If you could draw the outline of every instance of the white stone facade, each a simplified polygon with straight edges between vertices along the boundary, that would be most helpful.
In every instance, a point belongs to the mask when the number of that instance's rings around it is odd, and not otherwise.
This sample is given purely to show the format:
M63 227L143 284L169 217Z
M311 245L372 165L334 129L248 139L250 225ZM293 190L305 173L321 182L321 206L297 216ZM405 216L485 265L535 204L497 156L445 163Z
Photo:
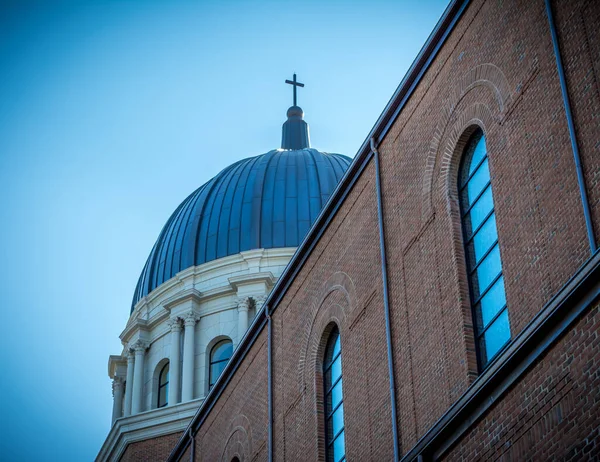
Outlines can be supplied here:
M210 349L221 339L230 339L235 349L270 291L295 252L296 248L250 250L186 269L164 283L138 302L120 338L124 347L121 355L109 357L109 375L113 380L113 426L96 460L118 460L128 443L184 430L207 392ZM158 409L158 383L160 370L168 361L170 366L168 405Z

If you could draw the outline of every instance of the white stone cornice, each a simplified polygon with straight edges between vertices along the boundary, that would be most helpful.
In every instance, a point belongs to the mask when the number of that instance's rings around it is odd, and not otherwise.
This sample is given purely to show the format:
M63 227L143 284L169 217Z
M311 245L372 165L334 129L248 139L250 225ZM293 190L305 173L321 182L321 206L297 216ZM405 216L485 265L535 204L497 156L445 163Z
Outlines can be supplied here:
M202 295L198 290L193 288L184 290L169 298L168 298L161 303L165 309L169 311L173 308L186 302L191 302L193 306L199 305L201 301Z
M138 318L127 324L125 330L121 333L120 337L122 341L129 343L134 334L141 331L147 334L148 328L148 323L145 319Z
M218 273L234 273L248 271L256 273L256 269L275 266L283 269L296 251L296 247L286 247L271 249L256 249L221 258L196 266L188 268L178 273L172 278L165 282L138 301L135 306L131 317L139 316L145 307L149 312L151 307L163 296L177 289L188 288L209 279Z
M146 327L147 325L147 330L151 330L155 328L156 326L160 324L166 319L169 317L169 312L166 310L160 310L160 311L149 319L148 319Z
M185 430L188 424L200 405L203 399L192 401L143 412L138 414L117 419L112 426L108 436L98 454L95 461L111 461L120 459L128 444Z
M204 291L202 297L202 303L213 299L227 296L231 295L235 295L235 291L228 283L227 285L219 287Z
M108 363L108 374L111 379L117 377L124 377L126 374L127 362L127 358L120 355L110 355Z
M235 276L228 278L229 283L233 289L237 291L241 286L251 284L260 283L264 283L267 289L269 290L273 287L275 283L277 278L269 270L264 272L260 272L254 273Z

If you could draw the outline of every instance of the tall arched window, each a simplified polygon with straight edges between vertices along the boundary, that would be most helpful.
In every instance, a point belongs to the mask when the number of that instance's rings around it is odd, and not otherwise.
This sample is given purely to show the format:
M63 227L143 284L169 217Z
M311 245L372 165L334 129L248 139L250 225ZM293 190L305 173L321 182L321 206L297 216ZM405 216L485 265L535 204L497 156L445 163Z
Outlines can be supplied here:
M475 329L479 365L482 370L510 339L510 329L494 209L494 205L485 138L482 130L478 129L469 139L462 158L458 183L466 259Z
M169 363L166 363L161 370L159 375L158 390L158 398L157 407L160 408L168 405L168 400L169 378Z
M323 371L325 391L325 405L326 453L327 461L337 462L345 460L345 455L343 405L342 376L341 350L339 330L336 326L331 333L327 343L324 360L324 366Z
M232 340L221 340L211 349L209 371L209 390L213 387L231 357L233 350Z

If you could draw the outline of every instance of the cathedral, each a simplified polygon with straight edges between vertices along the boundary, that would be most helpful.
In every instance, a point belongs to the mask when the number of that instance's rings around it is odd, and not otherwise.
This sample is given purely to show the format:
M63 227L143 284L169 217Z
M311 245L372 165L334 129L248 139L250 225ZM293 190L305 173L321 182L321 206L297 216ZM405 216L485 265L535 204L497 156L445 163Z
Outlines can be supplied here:
M452 0L353 159L311 148L308 124L296 100L297 78L288 81L295 97L283 125L281 148L235 162L186 198L167 221L149 255L135 288L129 319L120 336L124 350L109 357L108 372L113 382L113 422L97 461L257 461L598 460L600 456L600 251L600 3L593 0Z

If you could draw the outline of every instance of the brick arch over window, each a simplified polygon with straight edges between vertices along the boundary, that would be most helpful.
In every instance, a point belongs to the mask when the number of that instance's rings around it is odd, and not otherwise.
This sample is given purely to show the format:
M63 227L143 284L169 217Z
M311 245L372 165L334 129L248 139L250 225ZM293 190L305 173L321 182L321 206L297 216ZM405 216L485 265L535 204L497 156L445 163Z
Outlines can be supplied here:
M454 89L454 101L460 101L468 91L477 86L483 86L487 87L493 92L498 103L500 112L504 112L505 109L511 96L511 92L509 83L505 75L499 67L491 63L485 63L473 68L462 76L456 83Z
M470 137L479 126L486 135L490 127L497 123L490 109L485 104L477 103L467 107L460 111L456 120L449 129L441 151L439 160L440 164L437 185L442 196L457 200L456 187L459 166L463 151ZM430 204L433 199L430 197Z
M236 458L241 462L250 461L253 455L251 425L249 420L244 414L238 414L232 421L229 426L227 437L221 459L222 462L230 462Z
M348 317L357 312L356 308L357 300L355 286L351 278L345 272L336 272L324 283L315 301L307 312L307 317L303 334L303 341L298 364L298 383L300 391L304 388L308 380L314 379L314 367L316 363L318 350L321 346L321 334L331 322L335 322L342 331L347 322Z
M432 191L436 166L442 161L443 147L449 145L443 141L448 140L451 121L456 117L461 102L470 91L478 87L488 88L492 93L497 104L493 111L483 104L475 106L472 116L474 118L480 117L486 120L480 120L481 124L489 127L492 123L499 121L501 116L506 110L512 97L508 80L500 68L490 63L485 63L473 68L456 81L449 105L446 109L441 111L441 119L437 126L431 141L424 168L422 195L422 223L425 224L430 218L433 213ZM439 168L442 172L444 167L443 163ZM462 113L459 117L465 117Z
M475 103L469 106L456 108L454 122L449 125L444 138L440 144L440 164L436 180L437 194L446 205L446 216L449 221L452 245L451 249L454 266L455 285L460 306L463 330L462 334L465 347L466 371L470 383L478 376L477 358L475 353L474 330L470 299L466 263L462 238L461 216L458 195L457 181L462 155L471 136L477 129L481 129L487 137L490 128L498 122L487 105L481 103Z

